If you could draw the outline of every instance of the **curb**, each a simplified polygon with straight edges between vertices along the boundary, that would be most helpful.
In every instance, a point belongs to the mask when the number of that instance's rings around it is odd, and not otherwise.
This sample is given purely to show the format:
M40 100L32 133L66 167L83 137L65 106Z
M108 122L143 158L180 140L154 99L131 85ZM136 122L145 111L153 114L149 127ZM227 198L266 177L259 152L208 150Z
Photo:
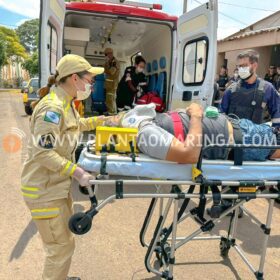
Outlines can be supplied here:
M19 93L22 91L19 89L0 89L0 94L1 92L14 93Z

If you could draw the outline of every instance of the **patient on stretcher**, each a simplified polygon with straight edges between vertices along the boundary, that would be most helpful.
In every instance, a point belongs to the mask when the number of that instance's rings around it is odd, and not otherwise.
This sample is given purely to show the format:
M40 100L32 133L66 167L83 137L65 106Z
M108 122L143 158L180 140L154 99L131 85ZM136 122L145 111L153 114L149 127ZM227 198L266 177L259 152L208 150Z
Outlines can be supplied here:
M139 105L127 112L110 118L105 125L110 126L131 127L138 128L137 145L139 150L145 154L155 158L170 161L187 164L197 163L202 148L210 144L219 145L219 147L206 151L204 157L208 159L228 159L229 149L221 147L227 144L239 144L268 146L275 145L279 145L280 136L273 128L266 124L257 125L249 120L244 119L236 120L221 114L214 118L205 117L202 107L197 104L193 103L184 110L180 110L166 113L156 113L154 104L144 105ZM243 160L262 161L269 159L273 159L280 158L280 150L263 149L257 148L251 149L244 149L243 154Z

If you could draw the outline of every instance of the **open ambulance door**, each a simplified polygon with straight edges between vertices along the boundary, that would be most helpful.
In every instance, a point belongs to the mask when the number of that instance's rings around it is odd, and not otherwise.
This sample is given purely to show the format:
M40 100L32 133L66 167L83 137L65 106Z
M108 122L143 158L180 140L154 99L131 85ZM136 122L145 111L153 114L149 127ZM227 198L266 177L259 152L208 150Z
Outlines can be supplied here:
M55 68L58 61L63 55L62 45L63 41L63 32L65 12L65 0L40 0L40 22L39 45L39 72L40 86L46 86L49 75L55 74Z
M218 19L217 4L217 0L210 0L210 1L179 17L177 27L177 60L175 74L175 80L173 89L170 109L184 108L190 104L190 102L197 102L204 106L211 105L213 93L216 63L217 43L217 25Z

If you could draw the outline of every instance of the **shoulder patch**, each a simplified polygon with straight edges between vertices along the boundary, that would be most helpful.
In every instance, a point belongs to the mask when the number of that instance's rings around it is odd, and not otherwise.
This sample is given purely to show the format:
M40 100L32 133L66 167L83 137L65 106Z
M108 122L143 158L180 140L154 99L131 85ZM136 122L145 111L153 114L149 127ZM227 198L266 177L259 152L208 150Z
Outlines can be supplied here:
M56 124L59 124L61 116L61 114L57 112L51 111L47 111L44 118L44 121Z
M55 138L52 133L47 133L49 134L42 135L39 140L39 146L43 147L41 148L49 149L53 149L55 142Z

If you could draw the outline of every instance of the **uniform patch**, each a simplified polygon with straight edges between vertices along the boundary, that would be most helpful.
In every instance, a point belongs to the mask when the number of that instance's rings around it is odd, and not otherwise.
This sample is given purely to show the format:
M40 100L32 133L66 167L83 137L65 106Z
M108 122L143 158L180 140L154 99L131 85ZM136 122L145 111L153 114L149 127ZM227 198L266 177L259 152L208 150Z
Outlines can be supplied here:
M42 148L48 149L52 149L54 148L55 140L55 136L54 138L53 134L49 133L49 134L42 135L39 140L39 146L43 147Z
M61 116L61 114L56 112L51 111L47 111L44 118L44 121L56 124L59 124Z

